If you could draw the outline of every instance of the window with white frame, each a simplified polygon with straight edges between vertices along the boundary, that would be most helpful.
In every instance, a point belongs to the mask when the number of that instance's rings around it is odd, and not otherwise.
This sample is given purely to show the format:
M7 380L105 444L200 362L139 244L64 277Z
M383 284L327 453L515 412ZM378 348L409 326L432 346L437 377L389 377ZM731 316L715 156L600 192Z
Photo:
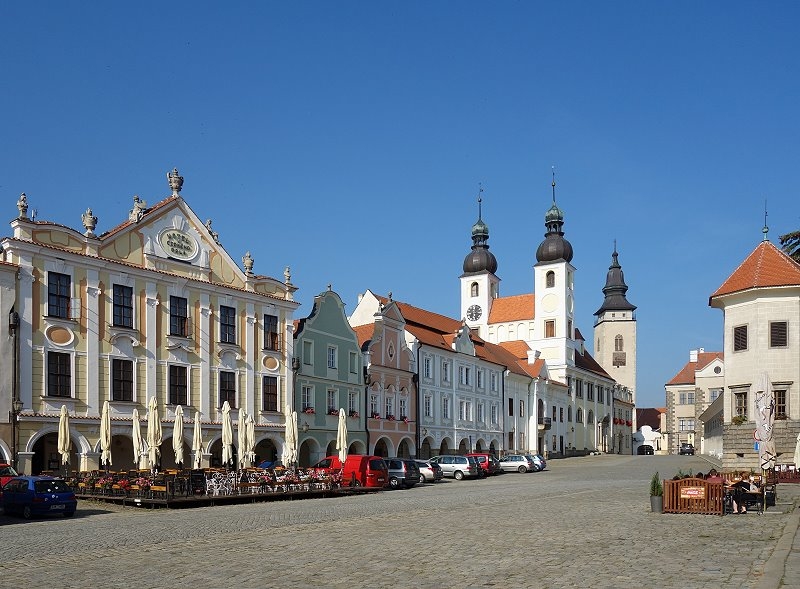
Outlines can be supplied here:
M471 374L470 367L466 366L459 366L459 379L461 384L466 386L470 385L471 378Z
M481 423L485 422L485 406L483 402L478 402L477 407L477 421Z
M262 411L278 411L278 381L277 377L271 376L263 376L262 383L262 394L263 398Z
M169 335L181 337L188 337L188 301L185 297L170 296L169 305L170 322Z
M714 388L709 390L709 394L710 402L714 402L722 393L723 389L719 388Z
M683 391L679 393L679 404L684 405L695 405L695 391Z
M327 406L327 410L328 414L337 413L336 398L336 389L328 389L326 394Z
M399 413L400 419L406 419L409 417L407 409L407 400L404 396L399 399Z
M313 365L313 342L311 341L303 340L303 363L306 365Z
M459 400L459 419L463 421L470 421L472 418L472 405L470 401L466 400Z
M481 369L477 369L476 372L476 384L479 389L483 389L484 387L484 371Z
M491 385L490 387L492 392L497 392L498 388L498 382L497 373L495 372L491 372L491 376L490 379Z
M450 401L449 397L442 397L442 419L450 419Z
M330 369L335 369L337 366L337 348L334 346L328 346L327 351L327 367Z
M68 275L52 271L48 273L48 303L47 312L48 316L65 319L70 318L71 288L71 277Z
M442 379L445 383L450 381L449 363L447 361L443 361L442 364Z
M235 372L229 371L219 371L219 407L223 406L226 400L231 408L236 408L236 376Z
M385 415L387 419L391 419L395 417L394 408L394 400L393 396L388 395L385 399Z
M375 417L379 416L379 399L377 394L370 394L370 416Z
M188 405L188 370L186 366L171 364L169 368L168 400L170 405ZM235 401L232 401L230 405L234 406Z
M587 401L594 401L594 383L586 383L586 387Z
M112 401L125 401L129 402L133 401L133 360L114 358L112 360Z
M236 343L236 308L222 305L220 307L220 342L234 344Z
M682 432L695 431L695 420L692 418L680 418L679 421L679 430Z
M497 425L498 423L498 407L496 404L492 404L490 412L491 412L491 424L493 425Z
M314 409L314 398L313 386L309 385L302 385L301 390L301 402L302 410L305 411L309 409Z
M276 315L268 314L264 314L263 318L264 322L263 328L264 334L264 350L276 351L280 350L280 337L278 329L278 318Z
M48 396L67 398L71 397L71 355L67 353L49 351L47 357L47 367L48 375L47 386Z
M424 408L424 417L433 417L432 408L432 395L425 395L423 404Z
M748 391L740 389L738 390L734 390L733 394L734 406L734 416L741 417L747 419L747 415Z
M348 411L349 415L355 417L359 410L358 405L358 395L355 391L348 392Z
M118 327L133 328L133 288L128 286L115 284L113 286L113 307L112 318L113 326Z
M349 354L349 370L351 374L357 374L358 370L358 364L357 353L350 351Z
M429 357L425 357L423 361L423 370L424 370L423 374L426 379L430 379L432 376L431 364L431 360Z
M787 391L784 389L774 389L775 403L775 418L783 420L783 419L787 419Z

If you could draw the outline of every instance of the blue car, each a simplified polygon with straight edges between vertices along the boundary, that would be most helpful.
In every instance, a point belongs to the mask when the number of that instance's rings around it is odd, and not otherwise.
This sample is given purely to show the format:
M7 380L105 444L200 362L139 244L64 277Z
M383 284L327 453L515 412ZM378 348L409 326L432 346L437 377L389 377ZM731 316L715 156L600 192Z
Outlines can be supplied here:
M1 500L5 514L17 513L28 519L36 515L41 515L58 513L70 518L74 515L77 505L77 500L73 491L67 485L64 480L46 476L20 476L12 479L3 486Z

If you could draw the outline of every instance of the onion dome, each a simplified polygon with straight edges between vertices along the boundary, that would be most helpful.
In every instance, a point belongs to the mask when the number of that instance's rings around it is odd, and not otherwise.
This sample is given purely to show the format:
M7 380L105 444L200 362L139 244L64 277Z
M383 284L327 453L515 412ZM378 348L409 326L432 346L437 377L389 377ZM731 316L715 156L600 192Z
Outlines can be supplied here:
M573 249L570 243L564 237L563 227L564 219L563 213L556 204L555 195L555 181L554 178L552 183L553 193L553 204L545 215L545 225L547 229L544 240L539 246L536 253L536 258L539 263L544 263L560 261L572 262L573 254Z
M472 228L472 238L473 244L470 251L464 260L463 267L463 273L476 273L485 272L496 273L498 265L495 257L489 250L488 240L489 236L489 228L483 221L481 217L481 204L482 200L480 195L478 199L479 209L479 215L478 219ZM479 192L482 194L482 187Z
M626 295L628 288L624 280L624 275L618 260L618 254L615 243L614 250L612 254L612 262L609 269L605 286L602 290L605 296L603 304L594 314L596 317L607 311L633 311L637 307L626 300Z

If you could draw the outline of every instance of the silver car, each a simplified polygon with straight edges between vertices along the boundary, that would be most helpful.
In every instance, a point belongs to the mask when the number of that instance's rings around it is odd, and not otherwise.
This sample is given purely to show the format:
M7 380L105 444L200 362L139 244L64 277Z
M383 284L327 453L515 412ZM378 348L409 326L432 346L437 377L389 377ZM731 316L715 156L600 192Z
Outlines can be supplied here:
M433 482L437 482L443 478L443 473L441 467L436 462L432 462L428 460L417 459L416 462L420 472L419 481L420 483Z
M499 461L501 469L505 472L518 472L522 473L531 472L538 470L533 460L525 455L517 454L510 454L501 457Z
M430 458L431 462L437 463L441 468L445 477L452 477L457 480L461 480L464 478L473 478L478 477L480 473L478 464L474 457L470 457L458 455L443 455Z

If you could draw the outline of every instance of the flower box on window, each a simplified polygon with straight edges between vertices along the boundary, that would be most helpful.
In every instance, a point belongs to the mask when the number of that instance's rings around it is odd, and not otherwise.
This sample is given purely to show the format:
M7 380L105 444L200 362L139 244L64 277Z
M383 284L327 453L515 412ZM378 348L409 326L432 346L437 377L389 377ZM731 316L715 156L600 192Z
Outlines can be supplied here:
M339 412L338 409L333 408L329 408L328 411L328 415L334 416L338 415Z
M381 419L381 418L380 414L376 412L372 412L371 414L371 418L376 419Z
M395 416L390 414L385 416L388 421L395 421Z
M315 409L312 407L306 407L303 409L303 413L308 414L315 414Z
M350 410L352 411L349 411L349 417L353 418L357 418L360 417L359 412L354 410Z
M406 416L401 416L400 418L404 423L408 424L409 422L409 418Z

